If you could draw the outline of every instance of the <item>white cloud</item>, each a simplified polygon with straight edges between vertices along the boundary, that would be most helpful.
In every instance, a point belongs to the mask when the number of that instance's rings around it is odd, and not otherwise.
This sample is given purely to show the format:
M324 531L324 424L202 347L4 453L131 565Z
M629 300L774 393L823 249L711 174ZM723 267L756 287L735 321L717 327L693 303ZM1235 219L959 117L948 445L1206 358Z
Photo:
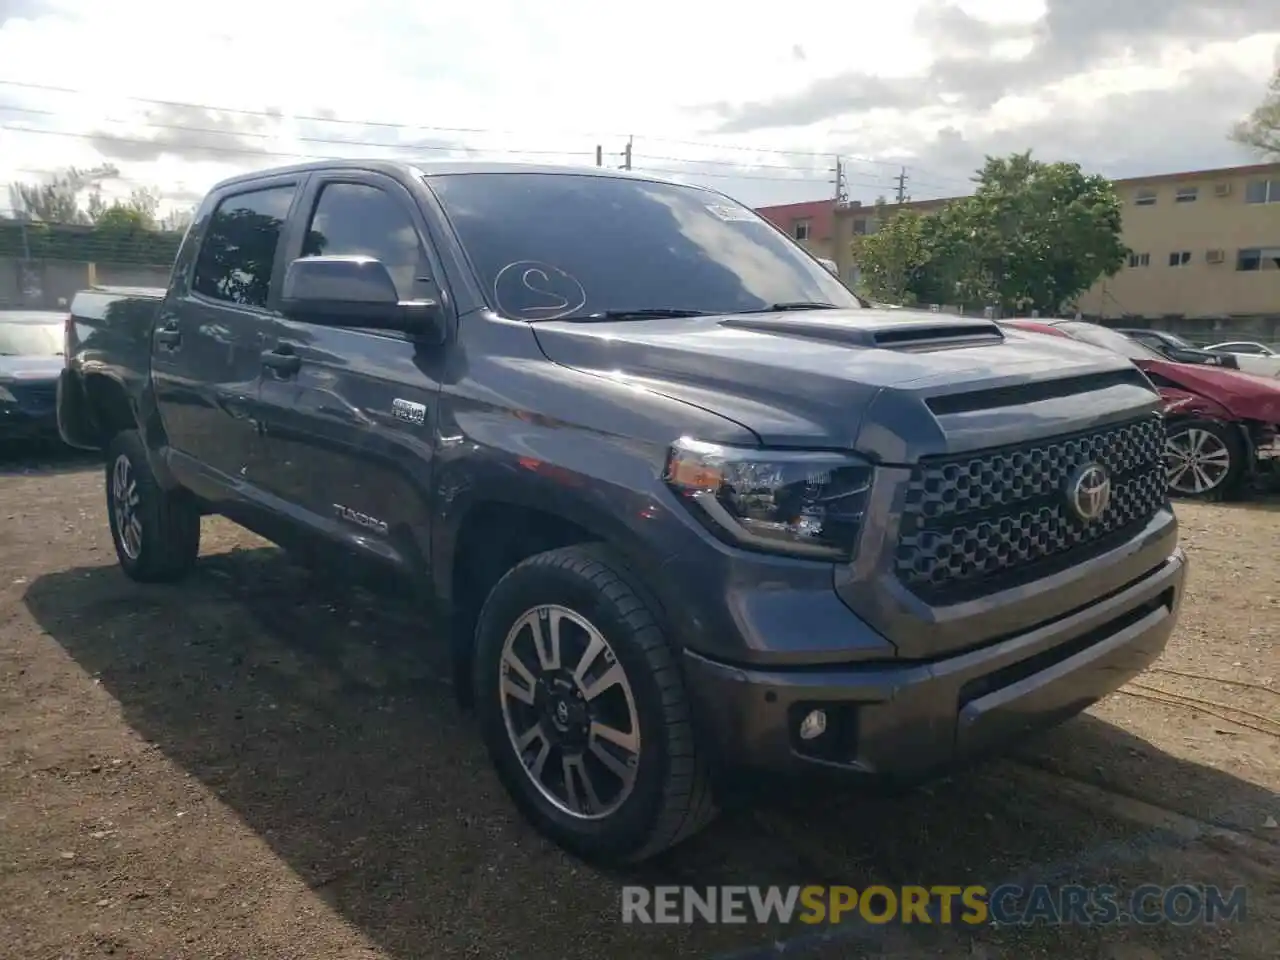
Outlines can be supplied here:
M1040 121L1063 102L1077 109L1119 90L1170 88L1184 71L1223 61L1256 76L1260 96L1276 37L1255 36L1123 62L1001 98L979 115L953 97L907 107L830 115L807 125L712 136L707 103L734 108L794 96L852 70L890 81L922 76L937 62L947 39L920 27L922 18L942 9L938 0L853 5L835 0L767 7L661 0L630 7L569 0L542 7L509 0L477 0L447 5L371 0L356 4L224 0L195 10L164 0L23 0L0 26L0 80L73 89L67 94L0 83L0 126L39 129L42 133L0 129L0 182L32 178L34 171L111 161L121 168L127 186L152 183L174 199L198 192L229 171L327 155L413 155L383 144L426 141L418 156L447 156L449 144L508 159L592 163L598 142L616 165L628 134L636 135L635 165L643 170L680 171L755 204L829 196L831 156L838 150L850 158L851 193L866 200L890 191L899 158L940 194L964 188L963 173L925 150L931 136L945 128L983 136ZM987 56L1017 64L1032 42L1016 33L1045 14L1045 5L1021 0L966 0L951 6L1007 32L990 42ZM181 126L207 129L183 138L201 149L144 158L146 140L182 138ZM1187 131L1170 112L1167 137L1212 139L1229 156L1222 129ZM146 98L257 114L175 112L131 98ZM299 120L324 115L351 123ZM317 140L361 141L346 146ZM281 120L259 116L276 109Z

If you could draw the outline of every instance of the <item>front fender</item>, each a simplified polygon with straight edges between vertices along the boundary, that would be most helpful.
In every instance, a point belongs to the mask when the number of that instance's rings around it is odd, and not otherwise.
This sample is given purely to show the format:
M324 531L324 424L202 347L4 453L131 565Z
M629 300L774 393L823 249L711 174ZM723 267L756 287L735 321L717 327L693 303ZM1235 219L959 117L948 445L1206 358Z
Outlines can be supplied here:
M498 505L521 508L565 520L610 546L639 571L657 571L668 557L685 548L696 535L681 508L665 496L659 478L665 452L612 446L604 438L569 429L534 428L520 436L521 451L488 445L451 458L446 450L438 454L435 476L435 513L432 524L432 580L437 599L447 603L453 592L453 563L468 516L479 507Z

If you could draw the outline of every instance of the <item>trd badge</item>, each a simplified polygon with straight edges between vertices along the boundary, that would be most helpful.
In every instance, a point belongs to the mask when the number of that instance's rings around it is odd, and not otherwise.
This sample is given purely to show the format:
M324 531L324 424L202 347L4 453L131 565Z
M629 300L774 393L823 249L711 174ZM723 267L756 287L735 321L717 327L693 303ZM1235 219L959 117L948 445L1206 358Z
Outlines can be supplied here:
M426 417L426 408L423 404L402 399L395 398L392 405L393 415L397 418L413 424L424 424Z

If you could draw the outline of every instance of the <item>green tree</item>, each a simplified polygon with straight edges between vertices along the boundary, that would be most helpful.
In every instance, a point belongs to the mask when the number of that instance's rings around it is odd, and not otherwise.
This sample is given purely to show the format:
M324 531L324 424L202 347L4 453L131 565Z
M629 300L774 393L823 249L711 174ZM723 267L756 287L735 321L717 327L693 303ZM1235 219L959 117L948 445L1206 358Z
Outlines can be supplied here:
M912 304L916 299L913 287L918 286L919 275L929 261L931 254L926 234L927 226L919 215L905 212L893 212L881 201L875 206L875 221L878 225L875 233L854 237L851 252L861 271L861 285L870 299L897 304Z
M1280 159L1280 69L1277 69L1269 84L1268 91L1263 100L1248 116L1233 127L1229 136L1235 142L1250 148L1268 158Z
M904 245L900 237L893 240L899 250L910 250L914 269L907 271L906 296L917 302L997 306L1006 314L1034 310L1055 313L1102 277L1116 274L1129 252L1121 240L1121 206L1111 183L1101 176L1085 174L1076 163L1039 163L1027 152L1003 158L988 158L977 174L974 195L955 201L936 214L915 222L912 235L920 238L924 252Z
M95 191L104 180L119 176L118 168L108 164L93 169L83 170L73 167L52 173L44 182L35 183L13 182L8 187L10 204L20 218L47 223L86 224L92 222L89 213L80 206L80 195L91 189Z
M170 232L181 233L186 231L193 221L196 211L195 207L173 209L159 221L159 229Z
M1009 313L1034 309L1054 313L1102 277L1114 275L1124 264L1128 251L1121 239L1121 205L1112 184L1102 176L1085 174L1077 163L1038 163L1029 152L1004 158L989 158L979 172L976 192L952 211L948 240L954 244L967 237L966 262L957 270L963 303L979 297Z

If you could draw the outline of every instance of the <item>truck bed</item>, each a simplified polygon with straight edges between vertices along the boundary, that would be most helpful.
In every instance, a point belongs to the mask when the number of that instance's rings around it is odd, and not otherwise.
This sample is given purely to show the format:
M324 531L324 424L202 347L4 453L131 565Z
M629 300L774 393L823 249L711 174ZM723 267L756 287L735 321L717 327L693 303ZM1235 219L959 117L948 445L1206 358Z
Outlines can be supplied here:
M65 347L66 367L60 380L59 428L65 442L84 449L99 449L113 422L131 420L150 372L151 334L155 316L167 292L162 288L113 286L96 286L78 292L71 302Z

